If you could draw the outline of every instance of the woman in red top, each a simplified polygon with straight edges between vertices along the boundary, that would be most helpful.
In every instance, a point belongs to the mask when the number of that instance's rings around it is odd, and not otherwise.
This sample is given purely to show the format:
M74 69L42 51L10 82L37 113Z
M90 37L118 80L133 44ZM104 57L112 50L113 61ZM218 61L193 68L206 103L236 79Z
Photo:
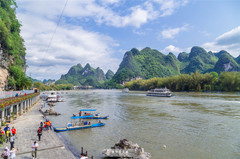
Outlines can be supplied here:
M16 130L13 126L11 130L12 131L12 135L15 136L16 134Z

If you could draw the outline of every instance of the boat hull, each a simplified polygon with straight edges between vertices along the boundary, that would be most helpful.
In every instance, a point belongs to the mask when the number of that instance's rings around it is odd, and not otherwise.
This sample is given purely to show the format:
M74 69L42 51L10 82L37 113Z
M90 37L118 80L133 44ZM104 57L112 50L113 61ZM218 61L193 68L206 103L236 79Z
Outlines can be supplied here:
M54 131L58 132L67 131L73 130L84 129L98 127L104 126L106 124L102 123L95 123L97 124L87 125L82 126L68 127L54 127Z
M99 116L89 117L87 115L86 118L84 118L85 116L82 116L83 120L84 119L106 119L110 116L106 116L102 117L100 116L98 117Z
M166 95L164 94L165 95L157 94L147 94L147 96L161 97L171 97L173 95L171 94Z

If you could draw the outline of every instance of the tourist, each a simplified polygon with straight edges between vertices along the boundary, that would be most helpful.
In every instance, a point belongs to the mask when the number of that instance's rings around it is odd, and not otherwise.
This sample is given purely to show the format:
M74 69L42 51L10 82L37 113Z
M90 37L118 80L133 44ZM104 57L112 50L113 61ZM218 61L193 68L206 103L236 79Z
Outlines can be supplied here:
M16 157L16 149L14 147L10 150L9 154L10 152L10 159L15 159ZM17 150L18 150L18 149L17 148Z
M6 144L9 140L10 134L10 129L7 129L5 134L6 138Z
M4 136L4 132L1 128L0 131L0 144L4 143L3 142Z
M43 129L43 122L41 120L40 125L42 131Z
M16 130L13 126L11 130L12 131L12 135L15 136L16 134Z
M39 129L37 131L37 135L39 139L39 142L41 140L42 132L42 130L40 126Z
M4 158L2 159L8 159L9 154L9 150L6 146L4 150L4 151L1 156Z
M15 138L11 133L10 135L10 149L11 151L14 146L14 142Z
M52 125L50 120L48 120L50 130L51 129L52 131Z
M6 131L11 129L10 128L7 124L5 128L4 129L6 135Z
M81 116L81 110L79 113L79 116Z
M33 158L37 158L37 150L39 145L38 144L35 140L34 143L32 145L32 156Z
M49 130L49 124L47 119L45 122L45 126L46 130Z

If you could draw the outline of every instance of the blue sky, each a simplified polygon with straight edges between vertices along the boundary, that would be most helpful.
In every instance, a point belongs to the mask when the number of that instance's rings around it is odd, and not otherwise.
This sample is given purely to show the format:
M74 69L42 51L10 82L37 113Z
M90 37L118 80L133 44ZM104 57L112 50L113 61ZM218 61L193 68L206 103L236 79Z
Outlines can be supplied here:
M190 52L191 47L196 46L200 46L204 48L208 51L219 51L224 49L236 58L240 53L240 0L33 0L16 0L18 5L17 16L22 25L21 34L25 41L25 45L27 49L27 75L37 79L59 79L62 74L66 74L70 67L79 63L84 66L88 63L95 68L99 67L103 69L105 73L109 69L116 72L125 52L133 48L142 49L146 47L150 47L158 50L165 54L172 52L177 56L181 52ZM66 3L62 17L56 31L55 30L60 16Z

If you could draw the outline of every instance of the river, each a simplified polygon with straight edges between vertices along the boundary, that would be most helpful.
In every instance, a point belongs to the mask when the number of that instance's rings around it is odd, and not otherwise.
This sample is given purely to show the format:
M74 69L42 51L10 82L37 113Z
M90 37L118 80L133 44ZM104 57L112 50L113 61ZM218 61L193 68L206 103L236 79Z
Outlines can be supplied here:
M235 93L205 93L183 92L174 93L174 96L169 98L153 97L146 96L145 92L137 92L123 93L119 90L86 90L82 91L71 91L65 95L66 102L56 103L55 110L63 115L49 117L55 127L65 127L72 114L78 114L79 110L83 108L96 108L101 115L110 115L109 119L101 121L107 125L101 127L90 129L61 132L58 134L65 142L78 156L82 146L88 152L89 156L94 156L94 159L98 159L104 157L101 153L104 148L109 148L121 139L125 138L130 140L144 148L146 152L150 152L153 159L240 159L240 96Z

